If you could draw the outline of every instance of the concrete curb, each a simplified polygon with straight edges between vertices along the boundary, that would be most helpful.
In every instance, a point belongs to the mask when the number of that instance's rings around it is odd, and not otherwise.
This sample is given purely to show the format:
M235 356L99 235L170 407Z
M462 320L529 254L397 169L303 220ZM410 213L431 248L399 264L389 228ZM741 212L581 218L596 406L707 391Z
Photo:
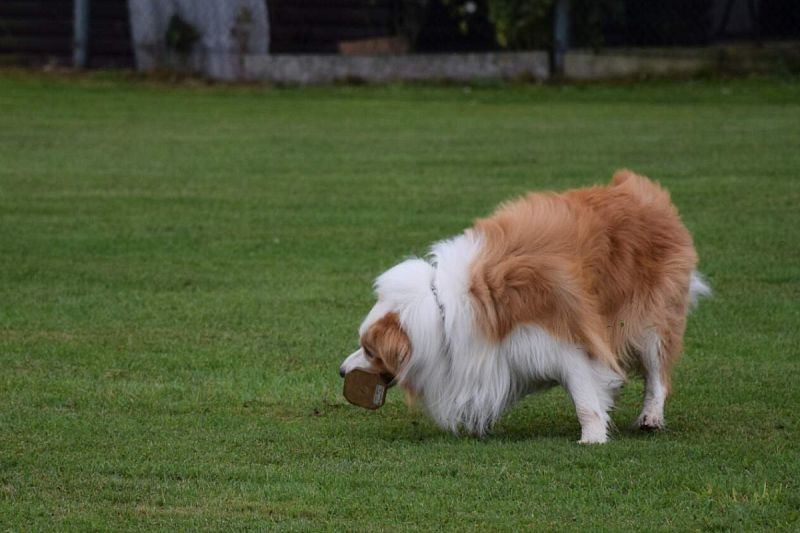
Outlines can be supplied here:
M443 81L466 82L476 80L513 80L517 79L546 80L550 77L548 55L544 50L523 52L358 56L328 55L250 55L243 58L243 80L283 84L323 84L335 82L349 82L382 83L404 81ZM733 73L768 72L777 68L800 68L800 43L773 43L767 46L742 45L699 48L643 49L610 49L600 52L573 49L565 54L564 78L568 80L596 80L645 76L689 76L704 73Z
M547 79L549 75L547 52L534 51L532 52L410 55L358 56L320 55L252 55L244 58L245 80L293 84L317 84L341 81L361 81L369 83L381 83L403 81L461 81L499 79L516 79L525 78L539 80Z

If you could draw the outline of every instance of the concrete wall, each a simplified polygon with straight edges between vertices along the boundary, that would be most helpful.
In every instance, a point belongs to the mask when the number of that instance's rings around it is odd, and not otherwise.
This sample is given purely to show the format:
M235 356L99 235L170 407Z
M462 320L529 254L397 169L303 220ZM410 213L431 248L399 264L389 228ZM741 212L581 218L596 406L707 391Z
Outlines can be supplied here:
M330 55L265 55L249 56L245 58L245 78L252 81L295 84L314 84L356 80L371 83L382 83L398 81L463 81L487 79L517 79L521 78L542 80L548 78L548 57L546 52L534 52L513 53L436 54L424 55L352 56Z
M547 52L541 51L510 53L437 54L366 56L316 55L246 55L244 62L244 76L245 80L284 84L322 84L343 81L361 81L369 83L383 83L401 81L435 81L508 80L523 79L546 80L550 77ZM593 80L650 76L688 76L704 73L722 72L730 73L768 72L777 69L800 69L800 43L772 43L764 46L740 45L688 49L682 48L658 49L611 49L598 53L590 51L573 50L566 53L564 78L570 80Z

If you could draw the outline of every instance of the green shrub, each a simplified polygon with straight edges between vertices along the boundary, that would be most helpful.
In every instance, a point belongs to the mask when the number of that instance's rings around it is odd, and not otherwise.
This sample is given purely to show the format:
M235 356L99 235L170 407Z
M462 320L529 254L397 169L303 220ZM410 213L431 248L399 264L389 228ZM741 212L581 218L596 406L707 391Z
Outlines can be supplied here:
M552 41L552 20L553 0L488 0L489 16L495 26L497 43L504 48L517 49L550 48ZM608 15L616 15L624 10L624 0L573 0L570 4L570 31L573 41L596 47L603 45L602 22Z

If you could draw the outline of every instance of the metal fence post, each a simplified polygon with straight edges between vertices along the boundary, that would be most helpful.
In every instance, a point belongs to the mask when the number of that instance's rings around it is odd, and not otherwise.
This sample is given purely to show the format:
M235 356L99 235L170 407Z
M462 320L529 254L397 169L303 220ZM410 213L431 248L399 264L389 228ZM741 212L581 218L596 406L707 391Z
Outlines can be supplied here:
M73 42L73 66L76 68L85 68L88 63L89 14L90 0L74 0Z
M569 34L569 0L555 0L553 6L553 37L551 49L550 62L551 76L562 76L564 72L565 54L568 48Z

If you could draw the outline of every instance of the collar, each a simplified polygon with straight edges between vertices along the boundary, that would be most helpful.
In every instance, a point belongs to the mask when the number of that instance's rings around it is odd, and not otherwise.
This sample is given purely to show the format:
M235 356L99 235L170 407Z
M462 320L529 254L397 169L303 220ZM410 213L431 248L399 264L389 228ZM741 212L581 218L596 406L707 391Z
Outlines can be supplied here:
M440 298L436 283L436 269L430 283L430 288L439 311L441 325L442 343L442 348L444 356L449 360L451 356L450 352L451 350L450 340L447 334L447 328L445 316L445 308Z
M445 319L445 311L444 306L440 299L436 285L435 280L435 276L431 281L430 289L434 297L435 302L439 310L441 320L444 325Z

